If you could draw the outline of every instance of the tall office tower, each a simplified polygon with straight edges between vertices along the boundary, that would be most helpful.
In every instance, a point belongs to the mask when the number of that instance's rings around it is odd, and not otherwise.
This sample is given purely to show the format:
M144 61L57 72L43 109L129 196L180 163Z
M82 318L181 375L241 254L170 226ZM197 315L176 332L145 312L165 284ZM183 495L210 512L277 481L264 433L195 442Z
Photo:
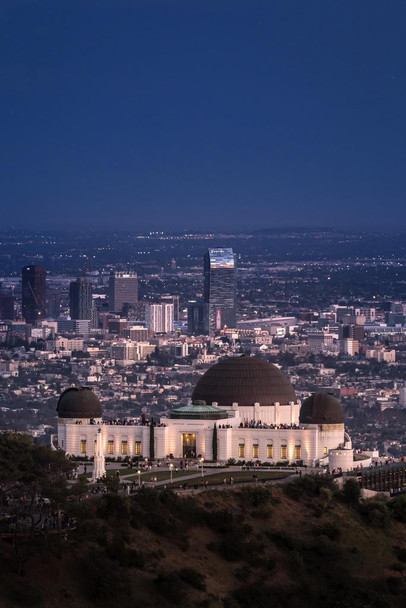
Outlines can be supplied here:
M22 268L22 313L23 317L27 323L33 323L38 320L42 319L46 317L46 270L43 266L31 265Z
M124 304L135 304L138 300L138 280L137 273L132 271L118 272L112 271L109 278L109 311L112 312L121 313L123 308Z
M0 289L0 320L14 320L14 298L11 292L4 291Z
M230 327L236 327L236 264L232 248L211 248L204 256L204 293L205 315L205 331L210 334L214 334L225 326Z
M70 315L72 320L91 320L92 316L92 287L85 277L82 277L70 283L70 291L69 295L70 299Z
M155 333L169 333L173 331L174 317L174 307L172 303L170 304L160 303L162 304L147 304L146 309L146 322L149 330Z
M180 311L179 296L166 295L162 295L161 298L162 303L168 303L173 304L174 308L174 322L177 323L179 322L179 313Z
M58 290L52 289L54 290L47 290L47 314L48 318L53 319L58 319L60 315L61 309L61 294Z
M194 301L189 301L187 306L188 322L188 335L202 335L204 332L204 305L202 300Z

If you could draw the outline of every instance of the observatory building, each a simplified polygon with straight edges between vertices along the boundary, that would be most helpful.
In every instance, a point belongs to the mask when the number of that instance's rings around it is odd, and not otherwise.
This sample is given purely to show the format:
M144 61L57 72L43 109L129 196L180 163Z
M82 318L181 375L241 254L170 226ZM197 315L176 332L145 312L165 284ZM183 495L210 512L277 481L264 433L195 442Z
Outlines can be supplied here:
M256 357L241 356L224 359L212 366L199 380L192 394L191 404L173 409L168 417L163 418L151 429L148 424L130 420L111 421L103 419L101 404L90 388L69 388L63 392L58 401L58 445L68 454L91 457L95 455L98 431L101 427L102 450L106 457L137 457L161 459L171 455L176 458L201 458L213 461L213 445L217 438L217 460L225 461L232 458L238 461L257 461L273 463L303 463L311 466L328 464L330 458L330 468L349 470L353 465L353 453L350 439L344 428L343 412L339 401L330 394L315 393L300 403L288 378L275 365Z

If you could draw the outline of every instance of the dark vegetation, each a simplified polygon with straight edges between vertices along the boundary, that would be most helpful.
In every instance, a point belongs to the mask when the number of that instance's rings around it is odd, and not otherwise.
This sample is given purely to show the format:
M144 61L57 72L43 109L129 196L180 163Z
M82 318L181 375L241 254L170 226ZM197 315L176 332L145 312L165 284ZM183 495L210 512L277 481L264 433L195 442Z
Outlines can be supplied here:
M223 491L209 491L188 496L145 489L136 497L122 497L113 486L107 495L93 499L73 500L61 481L69 470L61 455L35 445L26 438L18 439L11 454L6 434L0 440L1 490L9 492L47 492L54 508L59 504L77 523L77 527L66 534L42 533L29 535L24 539L1 539L0 544L0 606L7 608L23 606L86 608L92 606L156 606L248 608L273 608L322 606L328 608L387 608L404 606L406 587L406 496L401 495L388 501L378 498L360 501L358 486L351 479L343 490L338 490L330 479L320 476L306 476L280 486L255 486ZM35 458L46 464L37 470L32 464ZM21 564L15 543L27 557ZM79 496L87 490L83 484L77 491ZM51 464L49 482L45 471Z

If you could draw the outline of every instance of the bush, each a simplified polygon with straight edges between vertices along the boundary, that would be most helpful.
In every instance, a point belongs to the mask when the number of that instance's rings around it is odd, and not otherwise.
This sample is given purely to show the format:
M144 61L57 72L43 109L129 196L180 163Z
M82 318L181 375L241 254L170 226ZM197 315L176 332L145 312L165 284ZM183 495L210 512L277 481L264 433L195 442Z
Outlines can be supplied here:
M154 580L154 584L158 592L173 604L179 603L183 600L185 593L184 585L176 572L160 572Z
M111 560L104 554L93 549L76 562L78 574L81 580L82 591L86 598L92 601L99 600L123 598L124 597L128 600L131 596L131 590L128 577L125 572L115 560Z
M391 518L391 514L388 508L386 503L381 500L377 499L371 499L364 502L359 505L359 510L361 515L368 525L372 526L377 528L386 529L390 523Z
M396 496L396 497L390 500L389 504L389 508L394 515L396 519L406 524L406 494Z
M292 550L296 548L296 542L290 533L285 530L265 530L265 534L269 539L273 541L276 546L280 549L285 549Z
M315 533L318 535L323 535L330 539L332 541L338 541L341 535L341 531L339 527L332 523L327 523L315 529Z
M192 568L186 568L176 571L180 579L187 584L195 589L203 591L207 590L206 589L205 580L205 576L196 570Z

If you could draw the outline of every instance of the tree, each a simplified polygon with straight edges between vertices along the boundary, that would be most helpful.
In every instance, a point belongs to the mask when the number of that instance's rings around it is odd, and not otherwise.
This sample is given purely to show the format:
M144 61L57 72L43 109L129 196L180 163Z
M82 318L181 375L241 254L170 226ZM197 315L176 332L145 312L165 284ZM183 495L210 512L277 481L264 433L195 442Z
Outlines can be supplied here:
M343 489L344 498L347 504L351 507L359 503L361 493L360 484L356 478L348 478L345 482Z
M155 459L155 449L154 432L154 428L155 426L153 418L151 418L150 425L150 459L153 460Z
M216 423L214 423L212 441L212 445L213 461L217 461L218 455L218 443L217 428Z
M0 433L0 496L1 502L7 503L14 512L16 522L14 529L14 549L17 560L17 570L21 575L24 566L33 552L35 527L39 522L34 520L38 515L37 502L39 497L47 498L50 502L51 506L57 513L58 532L60 529L60 509L65 505L69 491L67 481L67 476L72 470L74 465L64 456L63 452L51 450L50 446L35 444L30 436L17 432ZM27 516L31 522L31 527L28 541L19 542L19 521Z

